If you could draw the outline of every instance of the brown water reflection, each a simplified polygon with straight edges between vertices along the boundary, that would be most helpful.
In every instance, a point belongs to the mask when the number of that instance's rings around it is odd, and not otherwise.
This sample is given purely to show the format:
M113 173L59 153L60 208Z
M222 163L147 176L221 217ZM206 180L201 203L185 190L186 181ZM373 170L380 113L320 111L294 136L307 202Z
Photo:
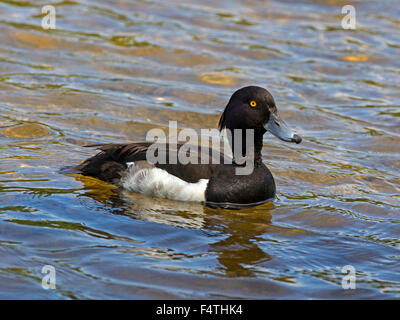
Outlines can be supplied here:
M251 270L242 266L269 260L270 256L257 246L256 239L270 229L270 217L269 209L274 207L273 203L266 204L260 207L262 211L254 212L254 208L244 209L239 211L219 210L211 209L200 204L180 202L164 199L158 199L113 188L107 184L99 183L94 179L77 175L76 179L84 183L85 195L90 197L110 208L116 214L125 215L134 219L166 224L174 227L185 228L193 228L207 230L216 229L229 236L210 245L209 252L216 255L221 271L227 276L255 276Z
M103 1L81 0L56 2L57 30L41 29L41 8L47 1L0 1L0 256L0 298L370 298L398 298L400 293L400 124L399 6L396 1L218 1ZM213 128L234 89L250 84L266 87L272 92L283 117L304 139L301 145L285 144L269 135L264 140L263 159L274 175L278 188L277 200L258 207L237 211L210 209L197 204L181 203L124 192L94 179L60 173L61 168L76 164L95 152L81 145L144 140L147 130L157 128L168 129L168 120L175 120L181 128ZM41 266L52 264L57 268L57 291L43 290L41 286ZM346 291L341 288L341 267L352 264L357 270L357 290ZM357 30L341 29L341 6L354 4L357 14Z

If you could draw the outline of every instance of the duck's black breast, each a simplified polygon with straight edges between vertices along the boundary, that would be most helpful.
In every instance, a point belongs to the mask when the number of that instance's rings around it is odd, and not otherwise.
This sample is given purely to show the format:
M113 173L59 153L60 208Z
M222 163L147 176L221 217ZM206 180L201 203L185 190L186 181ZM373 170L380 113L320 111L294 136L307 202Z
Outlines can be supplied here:
M221 165L215 175L210 178L205 194L206 202L212 203L241 204L252 204L266 201L275 197L276 190L276 186L272 175L268 168L262 163L260 163L255 165L253 172L248 175L240 175L236 174L237 165Z

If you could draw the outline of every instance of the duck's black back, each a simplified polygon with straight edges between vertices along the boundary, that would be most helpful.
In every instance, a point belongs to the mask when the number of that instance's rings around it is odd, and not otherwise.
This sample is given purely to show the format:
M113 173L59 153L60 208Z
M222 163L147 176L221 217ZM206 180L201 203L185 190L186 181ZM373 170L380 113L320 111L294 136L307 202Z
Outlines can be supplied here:
M127 164L131 162L147 161L147 152L152 143L142 142L144 143L114 144L100 145L96 146L101 152L94 156L86 160L74 169L85 175L91 176L118 185L119 181L123 176L127 168ZM159 147L155 153L156 156L165 157L165 163L156 163L152 166L165 170L169 173L187 182L195 183L201 179L210 179L219 170L220 166L226 162L233 162L225 155L209 148L202 148L199 146L195 146L190 150L195 150L197 159L196 163L192 163L182 164L176 157L176 151L178 151L184 146L181 144L175 145L165 144ZM206 153L210 163L202 164L201 159ZM170 155L176 158L171 162Z

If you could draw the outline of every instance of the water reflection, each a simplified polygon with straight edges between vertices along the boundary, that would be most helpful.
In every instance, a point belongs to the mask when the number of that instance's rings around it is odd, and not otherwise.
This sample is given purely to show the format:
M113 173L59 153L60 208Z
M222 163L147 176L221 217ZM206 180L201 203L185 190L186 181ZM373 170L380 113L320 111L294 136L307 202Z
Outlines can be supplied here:
M219 214L223 217L216 220L219 224L220 232L227 237L217 242L210 244L210 249L217 254L219 263L220 263L226 276L234 277L241 276L252 277L256 276L255 267L259 264L267 261L273 258L265 250L260 248L258 242L263 234L267 231L271 217L267 205L263 205L263 209L247 211L241 210L240 214L226 210ZM208 226L212 229L216 224ZM269 207L273 208L272 203Z
M270 211L274 206L272 202L260 206L256 209L252 208L237 210L229 210L223 209L217 210L209 208L198 203L194 203L155 198L119 189L96 179L76 174L73 178L83 183L84 192L81 196L89 197L104 205L103 209L109 210L114 214L124 215L135 219L164 224L178 228L200 229L215 234L210 239L217 238L216 242L210 241L208 253L216 256L221 266L218 270L229 277L244 276L250 277L254 276L253 266L271 259L271 256L258 246L257 240L267 231L271 218ZM214 236L217 232L218 237Z

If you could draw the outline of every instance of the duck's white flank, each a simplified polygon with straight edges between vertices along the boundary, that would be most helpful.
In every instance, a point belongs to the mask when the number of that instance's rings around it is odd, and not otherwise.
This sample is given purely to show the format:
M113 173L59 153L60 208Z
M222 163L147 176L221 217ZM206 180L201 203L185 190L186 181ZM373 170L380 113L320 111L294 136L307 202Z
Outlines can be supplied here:
M122 180L122 187L130 191L132 191L161 198L166 198L174 200L201 202L205 201L205 192L209 179L201 179L195 183L189 183L175 176L160 168L141 168L136 166L134 162L131 162L126 164L128 165L127 173Z

